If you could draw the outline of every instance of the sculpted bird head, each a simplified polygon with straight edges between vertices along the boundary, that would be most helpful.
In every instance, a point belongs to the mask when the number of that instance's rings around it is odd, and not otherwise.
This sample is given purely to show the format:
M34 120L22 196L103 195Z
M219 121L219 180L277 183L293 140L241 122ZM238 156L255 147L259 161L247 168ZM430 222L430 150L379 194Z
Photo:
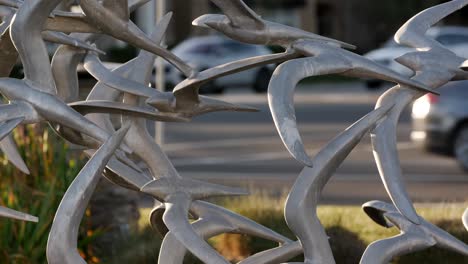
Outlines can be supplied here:
M195 19L192 23L192 25L200 27L209 28L215 29L215 30L219 31L223 31L224 28L228 27L231 23L227 16L218 14L207 14L199 17Z

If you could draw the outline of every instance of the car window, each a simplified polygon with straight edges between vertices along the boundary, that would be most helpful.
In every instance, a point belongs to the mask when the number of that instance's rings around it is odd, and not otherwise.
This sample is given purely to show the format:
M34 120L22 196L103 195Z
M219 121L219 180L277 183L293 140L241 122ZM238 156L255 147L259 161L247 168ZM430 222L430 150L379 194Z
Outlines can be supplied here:
M234 52L239 53L248 52L252 52L256 50L256 48L254 45L250 45L237 42L233 42L229 41L230 42L224 42L223 44L223 48L228 52Z
M436 39L438 42L444 45L453 45L464 44L468 44L468 37L467 35L451 34L447 34L437 37Z
M193 46L189 48L186 52L191 54L202 55L211 55L215 54L219 52L219 47L213 44L201 44L199 45Z

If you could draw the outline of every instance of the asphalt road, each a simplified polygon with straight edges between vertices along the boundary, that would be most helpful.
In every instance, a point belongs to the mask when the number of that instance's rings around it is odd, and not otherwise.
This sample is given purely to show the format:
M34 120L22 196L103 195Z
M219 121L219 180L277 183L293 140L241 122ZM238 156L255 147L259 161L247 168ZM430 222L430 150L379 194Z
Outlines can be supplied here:
M266 94L257 95L246 89L228 90L221 98L226 101L250 105L261 109L260 113L225 113L209 114L187 124L167 124L165 129L166 143L163 147L183 176L192 177L233 185L243 185L279 193L287 191L303 167L292 159L278 137L268 110ZM302 85L296 93L296 110L301 132L309 153L313 155L331 139L347 127L372 110L378 97L384 91L368 92L361 83L328 84ZM411 196L416 202L468 201L468 175L461 171L453 159L424 152L411 142L409 136L411 128L409 109L403 116L398 131L400 156L405 180ZM324 191L323 198L324 203L355 204L374 199L388 199L379 177L372 153L368 136L353 152L336 173Z

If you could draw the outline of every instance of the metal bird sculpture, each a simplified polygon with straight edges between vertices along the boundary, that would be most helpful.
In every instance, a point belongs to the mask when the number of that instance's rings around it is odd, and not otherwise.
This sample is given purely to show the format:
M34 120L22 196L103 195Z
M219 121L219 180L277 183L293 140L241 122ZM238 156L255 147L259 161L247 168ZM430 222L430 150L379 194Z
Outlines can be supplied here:
M284 144L295 159L307 166L313 166L312 162L306 152L300 135L297 126L293 104L293 93L299 81L307 77L334 74L338 74L356 77L371 77L408 85L412 87L425 87L419 83L411 80L399 75L376 63L348 51L315 41L301 40L292 44L292 48L298 52L303 54L308 57L289 61L282 64L276 69L270 81L268 92L268 99L271 112L278 132Z
M38 222L39 219L37 217L27 214L20 212L4 207L0 206L0 218L6 218L18 220L23 221L34 222Z
M214 3L227 15L206 15L194 20L194 25L206 25L219 31L238 41L254 44L262 44L279 45L292 50L303 56L311 57L288 61L277 68L270 82L269 95L269 102L275 124L284 144L295 159L307 166L313 166L306 152L297 128L293 106L293 92L298 82L307 77L332 74L338 74L357 77L376 78L407 85L421 91L432 92L429 88L420 83L408 79L376 63L341 48L351 47L345 43L341 42L303 31L288 30L290 27L261 20L242 0L230 1L215 0Z
M385 227L397 226L402 232L399 236L371 243L360 263L385 263L397 256L436 245L468 255L468 246L418 216L403 186L396 144L396 125L401 112L409 102L449 81L468 78L468 60L459 57L435 41L426 37L425 32L436 22L468 4L468 0L454 0L423 11L408 21L396 34L396 41L417 49L395 60L416 72L411 80L344 49L354 49L353 45L262 19L241 0L211 0L225 15L204 15L194 20L193 25L208 27L245 43L281 46L287 50L283 53L261 56L240 60L198 72L160 45L172 15L168 14L158 23L149 37L128 19L130 12L149 0L80 0L84 14L56 10L61 0L0 0L0 93L11 100L0 107L0 147L9 157L10 161L25 173L30 173L16 147L10 133L19 124L49 122L60 136L82 148L91 158L66 192L54 219L47 246L48 263L85 263L77 251L78 226L101 174L118 186L148 194L161 203L150 215L151 225L164 236L158 263L174 264L182 263L188 251L206 263L230 263L206 242L208 238L223 233L246 234L277 242L279 246L256 254L245 259L240 264L268 264L284 262L304 252L305 263L335 263L328 240L316 212L322 191L336 170L367 133L371 132L375 158L386 188L395 205L379 202L364 204L364 211L377 223ZM221 111L255 111L250 108L199 95L199 89L205 83L224 76L271 63L282 63L275 72L269 87L269 103L275 123L283 141L293 156L307 166L298 177L285 203L285 216L288 225L299 241L293 241L244 217L202 200L218 196L244 195L243 190L181 177L169 158L148 132L147 120L166 122L183 122L205 113ZM377 78L399 84L381 96L375 109L330 142L312 159L307 155L298 131L293 106L293 90L302 78L327 74L335 74ZM137 57L113 70L107 69L97 56L100 50L88 42L94 42L100 34L112 36L142 49ZM176 86L173 92L159 92L149 87L156 54L176 66L187 78ZM77 68L83 59L85 67L98 81L85 101L78 101L79 90ZM38 221L35 217L0 206L0 216L27 221ZM19 54L25 70L25 80L8 78ZM44 40L61 44L50 63ZM468 230L468 209L461 219ZM110 114L120 116L118 122L111 121Z
M93 156L83 168L67 190L58 208L52 225L47 244L47 259L49 264L65 264L86 263L79 254L77 248L78 230L83 216L93 193L100 179L100 177L105 167L117 148L121 143L129 127L124 127L112 136Z
M467 208L464 213L462 217L462 221L467 231L468 231L468 208Z
M250 235L268 240L277 242L284 246L283 249L284 253L284 259L287 260L303 252L299 244L293 242L287 238L251 220L236 214L216 205L201 201L194 201L190 207L190 214L197 220L191 224L199 236L206 240L212 237L225 233L236 233ZM165 264L175 264L182 263L187 252L182 243L174 236L172 232L163 233L164 239L161 248L158 263ZM152 217L152 224L154 226L158 224L163 225L162 217L165 212L158 212L166 209L162 207L158 207L157 210L153 210L152 216L155 212L158 218ZM263 263L261 260L255 263ZM284 249L286 246L288 250Z
M90 22L84 14L80 13L65 13L55 10L53 14L56 14L49 17L46 22L45 27L48 30L61 32L68 33L97 33L102 34L104 33ZM133 0L128 2L128 8L130 13L134 11L141 6L150 0ZM104 4L106 4L106 8L110 8L111 2L116 3L112 1L109 1ZM117 12L116 11L111 9L111 11Z
M305 263L334 263L333 255L328 240L326 233L317 216L317 209L321 194L323 189L335 171L366 134L388 113L392 106L377 109L367 115L338 136L325 146L322 151L318 153L314 160L316 166L312 168L306 166L297 179L288 196L285 207L285 218L289 227L298 237L303 247L305 259Z
M267 45L278 45L287 48L292 43L298 40L305 39L317 40L323 42L328 43L332 45L350 49L355 49L354 45L349 44L336 40L328 38L305 31L292 27L264 20L244 3L242 0L210 0L217 6L218 6L225 15L211 14L204 15L194 20L192 24L196 26L211 28L231 38L245 43Z
M434 24L452 13L468 4L468 0L453 0L425 10L409 20L406 24L402 26L395 36L397 42L418 49L418 51L406 54L395 60L416 72L412 79L435 89L453 80L468 77L460 68L465 59L457 56L439 43L425 35L426 31ZM399 85L389 90L380 97L376 107L380 107L388 105L395 104L388 117L384 120L371 132L371 136L375 159L383 182L393 202L400 212L412 222L418 224L420 220L405 189L402 174L396 143L397 139L396 133L398 122L403 111L411 102L425 94L414 90L405 85Z
M287 59L287 58L296 56L292 54L279 54L256 57L230 63L198 73L193 77L187 79L176 86L173 93L169 92L160 92L145 85L116 75L106 68L99 60L96 54L89 53L85 60L84 66L96 79L105 84L122 92L148 98L147 103L163 113L172 114L181 118L189 119L196 116L212 112L225 111L248 112L256 112L257 110L253 108L245 106L232 104L213 98L199 95L199 90L200 86L212 79L261 65L268 64Z
M382 226L387 228L395 226L401 231L400 235L390 238L377 241L369 245L361 259L361 264L385 264L390 262L393 258L426 249L435 246L449 250L454 251L463 255L468 256L468 246L453 236L421 218L418 225L413 223L403 216L393 205L378 201L372 201L363 205L363 209L374 221Z
M182 72L185 76L189 77L194 73L192 68L175 55L153 42L134 24L127 18L129 17L123 18L118 16L104 5L95 0L82 0L80 4L86 16L86 19L96 26L105 33L139 48L141 48L160 56L169 62ZM126 3L128 1L120 0L116 2Z
M46 31L45 30L41 32L42 38L46 41L53 43L67 45L87 50L91 50L95 51L99 53L104 53L92 45L91 45L76 38L74 38L62 32ZM0 18L2 18L2 23L0 26L0 35L4 35L9 28L13 19L18 9L4 6L2 6L0 2Z
M228 264L229 262L211 247L206 241L199 237L187 217L192 201L201 200L213 197L218 197L240 195L246 195L246 192L237 188L232 188L214 184L183 178L177 174L152 181L144 186L141 191L152 196L159 201L165 203L166 209L162 218L168 229L182 245L198 258L203 261L209 263L223 263Z

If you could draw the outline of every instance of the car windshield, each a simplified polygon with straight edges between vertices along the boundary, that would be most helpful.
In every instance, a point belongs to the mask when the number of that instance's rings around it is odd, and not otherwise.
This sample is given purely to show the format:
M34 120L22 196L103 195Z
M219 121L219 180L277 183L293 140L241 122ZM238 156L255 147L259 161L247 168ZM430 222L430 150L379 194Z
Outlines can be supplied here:
M233 41L229 40L218 40L214 41L212 40L194 39L183 42L175 48L173 50L174 53L179 56L183 56L184 54L203 55L213 54L220 53L228 52L237 53L250 53L255 52L257 48L255 45L251 45Z
M444 45L452 45L467 44L468 42L468 35L454 34L446 34L439 36L435 39L439 42Z

